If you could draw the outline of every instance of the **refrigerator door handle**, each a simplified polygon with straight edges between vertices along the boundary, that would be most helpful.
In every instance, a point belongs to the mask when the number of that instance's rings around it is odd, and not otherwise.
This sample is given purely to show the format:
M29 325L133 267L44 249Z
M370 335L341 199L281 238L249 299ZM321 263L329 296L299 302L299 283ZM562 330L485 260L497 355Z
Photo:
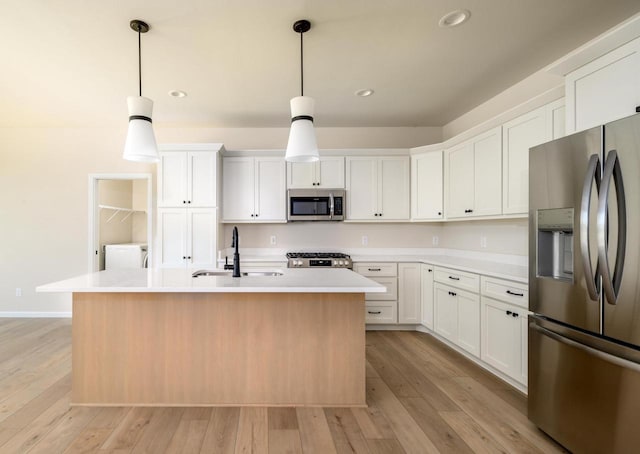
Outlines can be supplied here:
M594 301L598 301L600 289L598 271L599 266L597 264L595 274L591 264L591 256L589 236L590 229L591 193L592 184L595 178L597 192L599 193L601 180L600 161L598 155L593 154L590 158L583 186L581 202L580 219L580 244L581 254L589 297Z
M608 303L612 305L616 304L622 278L626 249L627 220L626 215L626 201L620 163L616 150L610 150L606 158L602 182L602 190L599 201L597 216L599 263L600 273L602 277L604 292ZM608 198L612 179L616 188L616 197L618 213L618 229L617 250L614 271L612 277L608 260L607 231L608 225L607 218Z
M626 369L630 369L640 373L640 364L611 354L594 348L561 335L535 324L535 322L530 322L529 327L543 335L561 343L565 344L583 351L592 356L597 357L605 361L616 365Z

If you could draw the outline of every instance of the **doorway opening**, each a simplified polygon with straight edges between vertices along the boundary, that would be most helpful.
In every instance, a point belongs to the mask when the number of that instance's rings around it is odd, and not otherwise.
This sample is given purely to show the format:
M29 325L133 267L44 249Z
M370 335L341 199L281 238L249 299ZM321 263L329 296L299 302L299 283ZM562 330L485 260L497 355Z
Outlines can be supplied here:
M107 269L144 268L152 265L152 243L153 239L152 224L152 175L147 173L141 174L89 174L89 225L88 268L90 273Z

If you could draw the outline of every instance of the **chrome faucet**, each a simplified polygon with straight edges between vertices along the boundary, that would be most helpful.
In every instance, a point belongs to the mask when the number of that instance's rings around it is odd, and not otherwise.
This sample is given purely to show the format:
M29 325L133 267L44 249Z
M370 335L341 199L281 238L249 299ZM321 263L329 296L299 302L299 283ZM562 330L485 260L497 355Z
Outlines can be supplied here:
M234 225L232 236L232 243L231 247L234 248L233 268L233 272L232 277L241 277L240 268L239 242L238 229Z

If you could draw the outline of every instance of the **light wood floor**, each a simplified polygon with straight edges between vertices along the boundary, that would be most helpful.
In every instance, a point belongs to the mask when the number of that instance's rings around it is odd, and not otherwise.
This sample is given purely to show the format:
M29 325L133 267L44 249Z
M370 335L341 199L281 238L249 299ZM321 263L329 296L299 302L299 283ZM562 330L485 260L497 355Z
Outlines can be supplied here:
M562 452L561 448L526 420L526 397L427 335L415 332L367 332L367 408L106 408L70 407L71 325L70 320L50 319L0 319L0 453L78 453L82 452L153 453L296 453L423 453L436 452L459 453L537 453Z

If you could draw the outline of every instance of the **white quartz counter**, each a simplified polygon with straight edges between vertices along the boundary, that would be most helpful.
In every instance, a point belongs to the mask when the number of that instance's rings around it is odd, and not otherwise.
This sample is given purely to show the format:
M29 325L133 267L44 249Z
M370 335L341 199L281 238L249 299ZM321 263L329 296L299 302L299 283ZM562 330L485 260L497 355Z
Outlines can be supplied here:
M361 262L413 262L453 268L461 271L465 271L482 275L504 279L527 284L528 282L528 267L512 264L478 259L474 259L456 256L438 255L417 255L413 256L409 255L396 256L382 255L352 255L351 257L354 263Z
M157 269L111 270L87 274L37 287L37 292L110 292L115 293L128 292L151 293L189 292L198 293L208 292L229 293L380 293L387 291L384 286L349 270L343 269L295 269L281 268L282 276L247 276L239 278L229 276L206 276L195 278L191 276L193 270L179 269Z

